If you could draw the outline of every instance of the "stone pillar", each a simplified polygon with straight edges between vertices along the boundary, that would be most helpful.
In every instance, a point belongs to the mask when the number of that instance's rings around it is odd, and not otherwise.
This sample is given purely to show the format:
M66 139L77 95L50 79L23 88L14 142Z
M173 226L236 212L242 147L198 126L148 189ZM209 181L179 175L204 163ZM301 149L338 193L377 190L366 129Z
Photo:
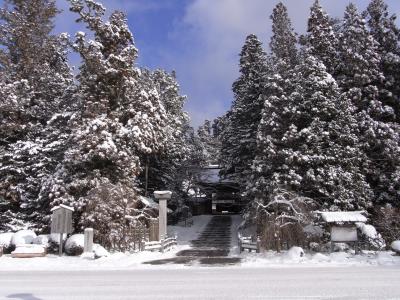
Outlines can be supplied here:
M93 228L86 228L84 231L84 252L89 252L90 254L93 250L93 237L94 233L93 232Z
M167 200L171 199L172 192L170 191L155 191L154 194L155 198L159 200L159 240L166 238L167 234Z

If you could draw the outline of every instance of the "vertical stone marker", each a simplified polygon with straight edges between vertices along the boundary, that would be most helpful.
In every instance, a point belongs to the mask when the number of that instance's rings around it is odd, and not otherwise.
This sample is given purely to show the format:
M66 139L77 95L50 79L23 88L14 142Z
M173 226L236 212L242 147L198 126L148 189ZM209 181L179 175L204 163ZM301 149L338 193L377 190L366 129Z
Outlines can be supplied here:
M93 228L86 228L84 231L84 252L87 253L87 252L91 253L93 250L93 237L94 233L93 232Z
M154 194L155 198L159 200L159 240L166 238L167 234L167 200L171 199L172 192L170 191L155 191Z

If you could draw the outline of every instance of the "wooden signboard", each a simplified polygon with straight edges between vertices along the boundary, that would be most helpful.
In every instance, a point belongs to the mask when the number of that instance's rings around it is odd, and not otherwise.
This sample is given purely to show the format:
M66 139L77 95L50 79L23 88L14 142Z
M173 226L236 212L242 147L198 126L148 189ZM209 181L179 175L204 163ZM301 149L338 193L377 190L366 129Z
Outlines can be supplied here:
M54 234L52 233L60 234L60 241L59 254L61 257L62 253L63 235L64 233L68 234L73 232L72 219L72 214L74 210L72 207L69 207L65 205L59 205L61 206L57 206L52 209L51 226L51 233Z
M357 232L357 228L354 226L332 226L331 229L331 241L334 242L356 242L358 239Z

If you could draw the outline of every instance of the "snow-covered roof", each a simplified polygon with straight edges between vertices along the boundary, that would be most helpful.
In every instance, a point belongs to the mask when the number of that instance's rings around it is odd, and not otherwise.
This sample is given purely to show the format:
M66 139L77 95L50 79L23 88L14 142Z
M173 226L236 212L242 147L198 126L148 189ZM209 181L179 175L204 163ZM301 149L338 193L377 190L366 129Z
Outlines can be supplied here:
M153 209L158 209L159 207L158 203L157 203L152 199L147 197L141 196L140 195L140 199L142 203L148 207L155 208Z
M363 215L364 211L345 211L343 212L316 212L320 214L322 218L325 222L329 223L346 222L361 222L365 223L368 219Z
M74 208L72 207L61 204L61 205L53 207L51 210L52 211L56 210L60 208L64 208L69 210L74 211Z
M172 194L172 192L170 191L154 191L154 197L157 199L170 199Z
M219 173L220 169L212 168L206 168L200 171L200 178L201 182L208 183L216 183L220 181L220 178Z

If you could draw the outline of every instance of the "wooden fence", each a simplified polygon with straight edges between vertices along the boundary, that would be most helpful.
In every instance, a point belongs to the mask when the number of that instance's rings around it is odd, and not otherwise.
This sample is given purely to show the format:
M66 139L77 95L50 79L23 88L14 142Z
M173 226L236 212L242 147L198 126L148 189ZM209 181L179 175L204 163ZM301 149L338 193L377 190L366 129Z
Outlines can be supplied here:
M258 238L255 242L251 237L239 237L239 248L240 252L244 252L242 251L247 250L250 252L254 250L256 253L260 253L260 245L261 243L259 239Z
M171 237L158 241L156 241L146 242L144 248L145 251L157 251L164 252L170 250L173 246L177 245L176 237L173 238Z

